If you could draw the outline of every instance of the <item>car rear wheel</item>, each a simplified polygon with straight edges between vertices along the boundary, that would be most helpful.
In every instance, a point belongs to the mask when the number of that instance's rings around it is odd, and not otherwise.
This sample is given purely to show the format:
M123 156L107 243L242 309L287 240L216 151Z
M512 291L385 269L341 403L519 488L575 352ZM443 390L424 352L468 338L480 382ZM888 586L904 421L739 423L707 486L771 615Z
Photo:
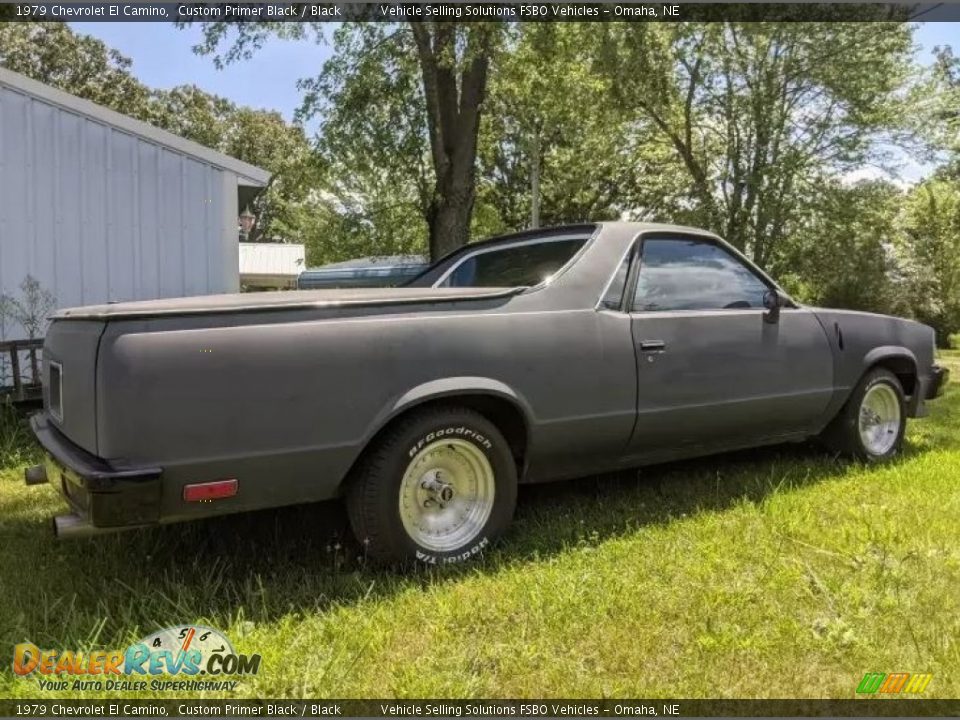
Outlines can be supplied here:
M404 417L375 442L361 461L347 491L347 507L353 531L371 559L383 561L414 560L433 565L462 562L480 555L502 533L512 518L516 501L517 471L510 447L498 429L481 415L469 409L457 407L433 407Z
M846 404L824 432L823 438L830 447L849 456L868 462L877 462L890 459L901 451L906 424L906 402L901 383L895 375L885 369L877 368L867 373L854 390Z

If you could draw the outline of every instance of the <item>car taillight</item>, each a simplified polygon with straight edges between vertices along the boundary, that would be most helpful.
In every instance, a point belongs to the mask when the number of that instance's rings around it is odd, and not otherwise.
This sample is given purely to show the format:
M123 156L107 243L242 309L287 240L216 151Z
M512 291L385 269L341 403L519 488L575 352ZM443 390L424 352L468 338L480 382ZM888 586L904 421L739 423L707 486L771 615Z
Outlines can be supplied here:
M238 483L236 479L224 479L220 480L202 483L190 484L183 487L183 500L189 502L205 502L235 496L237 492Z
M50 371L48 397L48 409L51 415L59 422L63 423L62 394L62 367L60 363L55 362L51 362L49 367Z

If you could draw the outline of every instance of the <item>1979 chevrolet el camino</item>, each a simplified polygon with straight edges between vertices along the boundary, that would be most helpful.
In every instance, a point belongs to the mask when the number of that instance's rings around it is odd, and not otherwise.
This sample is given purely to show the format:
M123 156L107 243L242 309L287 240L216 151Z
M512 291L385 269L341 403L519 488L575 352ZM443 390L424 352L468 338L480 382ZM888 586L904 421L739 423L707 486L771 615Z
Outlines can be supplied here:
M43 353L45 407L31 422L48 460L27 472L28 483L54 482L73 511L54 520L58 535L71 536L345 496L352 527L372 558L443 563L465 560L482 552L511 522L519 483L542 482L739 448L819 437L836 450L868 462L885 460L899 452L907 418L924 415L924 402L941 394L948 372L934 364L934 331L916 322L873 314L805 307L791 300L774 281L721 239L704 231L663 224L604 223L526 232L467 246L436 263L406 287L234 295L114 304L59 311L51 323Z

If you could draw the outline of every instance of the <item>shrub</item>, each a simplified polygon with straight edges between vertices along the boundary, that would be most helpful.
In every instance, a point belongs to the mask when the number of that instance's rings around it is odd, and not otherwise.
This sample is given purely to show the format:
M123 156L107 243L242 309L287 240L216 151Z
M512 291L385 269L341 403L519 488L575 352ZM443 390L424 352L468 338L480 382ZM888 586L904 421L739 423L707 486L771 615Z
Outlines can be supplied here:
M36 454L36 447L31 438L26 420L16 409L8 399L1 399L0 404L0 469L7 468L27 463L33 459Z

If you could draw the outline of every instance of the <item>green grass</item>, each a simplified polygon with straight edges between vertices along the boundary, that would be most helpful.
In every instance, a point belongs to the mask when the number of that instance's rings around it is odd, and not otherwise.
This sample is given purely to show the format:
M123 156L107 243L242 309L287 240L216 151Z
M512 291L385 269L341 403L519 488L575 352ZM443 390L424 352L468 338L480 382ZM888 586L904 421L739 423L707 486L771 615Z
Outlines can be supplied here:
M782 447L522 490L516 522L503 543L476 566L402 576L364 568L345 535L343 513L335 503L79 541L54 542L48 518L64 508L53 487L24 487L20 476L31 449L5 450L0 479L0 655L26 639L48 648L119 648L164 625L198 622L223 629L241 652L263 654L261 673L239 684L240 697L539 697L852 697L863 672L933 672L927 697L960 697L960 384L954 382L926 419L911 422L905 455L891 466L869 467L839 462L810 447ZM0 658L0 697L36 697L37 682L13 677L9 659ZM943 358L960 379L960 351Z
M0 398L0 474L10 468L18 468L37 459L37 447L31 443L31 436L27 425L6 398Z

